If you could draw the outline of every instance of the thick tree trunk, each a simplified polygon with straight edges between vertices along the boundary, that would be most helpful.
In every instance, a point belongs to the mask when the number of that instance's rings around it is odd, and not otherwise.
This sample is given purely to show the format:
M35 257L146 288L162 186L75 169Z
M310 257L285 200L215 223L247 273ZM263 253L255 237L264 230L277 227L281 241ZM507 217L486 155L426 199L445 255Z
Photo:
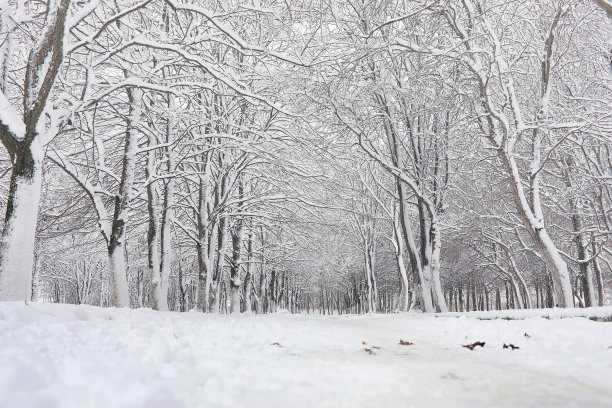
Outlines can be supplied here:
M129 307L130 303L125 255L125 251L122 242L116 245L108 248L109 276L110 300L110 306L115 307Z
M42 162L44 153L36 140L32 144L22 143L13 158L13 171L11 177L5 222L2 234L2 243L0 265L0 301L30 300L31 296L32 273L34 256L36 229L42 179Z

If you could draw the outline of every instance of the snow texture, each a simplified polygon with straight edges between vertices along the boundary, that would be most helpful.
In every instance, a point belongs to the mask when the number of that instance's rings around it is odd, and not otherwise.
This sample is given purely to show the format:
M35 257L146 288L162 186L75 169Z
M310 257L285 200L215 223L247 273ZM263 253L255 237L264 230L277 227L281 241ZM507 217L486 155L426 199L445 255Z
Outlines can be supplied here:
M21 117L16 112L11 104L6 97L3 92L0 91L0 122L5 125L12 134L17 140L24 140L26 130L25 125Z
M606 317L612 315L612 307L582 310L543 310L443 315L417 314L332 316L276 314L272 315L216 315L196 313L155 312L147 309L107 309L85 306L13 302L0 304L0 407L379 407L569 406L612 407L612 323L598 322L582 317L559 318L582 315ZM481 341L486 344L471 350L461 346ZM520 347L516 350L502 348L504 343ZM399 345L400 339L415 344ZM510 317L522 320L508 320L495 317Z

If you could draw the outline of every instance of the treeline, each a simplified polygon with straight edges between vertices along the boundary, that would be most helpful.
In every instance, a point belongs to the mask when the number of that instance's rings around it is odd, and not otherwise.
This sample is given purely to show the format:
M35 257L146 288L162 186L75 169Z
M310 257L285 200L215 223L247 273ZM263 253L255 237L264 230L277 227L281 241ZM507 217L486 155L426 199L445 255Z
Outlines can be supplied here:
M319 2L134 0L83 2L52 0L48 2L12 2L0 17L0 139L3 145L0 200L6 211L0 259L0 300L33 300L179 311L357 313L421 310L430 312L603 305L609 303L612 266L612 21L595 1L397 1L327 0Z

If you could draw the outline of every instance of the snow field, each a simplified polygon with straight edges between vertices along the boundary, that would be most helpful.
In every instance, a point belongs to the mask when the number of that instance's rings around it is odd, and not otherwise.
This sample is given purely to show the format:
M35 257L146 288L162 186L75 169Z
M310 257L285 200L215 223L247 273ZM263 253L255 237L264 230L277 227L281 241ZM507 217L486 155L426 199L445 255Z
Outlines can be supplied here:
M481 320L477 318L508 316L508 312L439 315L415 314L344 316L295 315L213 315L197 313L154 312L150 310L108 309L84 306L12 302L0 304L0 407L345 407L400 407L549 406L612 407L612 323L595 322L583 317L558 318L573 314L611 316L612 308L600 308L583 311L536 311L552 318L527 317L523 320ZM484 341L486 346L469 350L461 345ZM513 318L531 316L536 312L510 312ZM502 349L504 343L519 346L518 350ZM409 346L398 345L400 339L415 343Z

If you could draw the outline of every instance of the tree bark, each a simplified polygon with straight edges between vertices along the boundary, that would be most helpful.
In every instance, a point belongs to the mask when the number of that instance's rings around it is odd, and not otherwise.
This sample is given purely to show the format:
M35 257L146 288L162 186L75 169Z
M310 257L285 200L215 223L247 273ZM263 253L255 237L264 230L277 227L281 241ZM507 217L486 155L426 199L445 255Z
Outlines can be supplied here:
M13 168L9 190L6 215L2 237L2 248L0 260L0 301L30 300L36 228L42 180L42 166L43 154L42 149L35 140L34 145L23 143L13 156Z

